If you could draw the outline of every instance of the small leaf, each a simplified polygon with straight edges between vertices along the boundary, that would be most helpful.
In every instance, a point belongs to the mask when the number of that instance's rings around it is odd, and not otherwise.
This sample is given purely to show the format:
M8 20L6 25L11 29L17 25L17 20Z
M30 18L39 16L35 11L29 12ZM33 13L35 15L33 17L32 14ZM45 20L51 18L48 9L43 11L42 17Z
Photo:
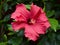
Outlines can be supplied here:
M41 41L40 39L37 45L44 45L47 40L47 38L46 37L42 37Z
M5 16L3 21L5 22L9 20L10 20L10 15L7 15Z
M12 26L9 24L7 24L7 26L9 31L13 31Z
M60 30L60 26L59 24L57 29Z
M7 42L7 36L4 34L3 38L5 42L6 40Z
M7 45L7 42L0 42L0 45Z
M8 9L8 4L6 3L5 2L3 6L4 8L5 13Z
M57 38L59 41L60 39L60 35L58 33Z
M7 34L9 35L14 35L14 32L10 32L10 33Z
M24 31L23 30L19 30L21 31L17 32L17 36L23 37L24 35Z
M11 38L8 42L8 43L13 45L17 45L21 44L22 40L22 38L18 37L15 37Z
M54 15L55 13L55 11L53 10L51 11L47 11L47 17L50 17Z
M30 9L30 5L25 5L27 9Z
M56 30L58 26L58 21L55 19L50 18L49 21L51 25L51 27L56 33Z

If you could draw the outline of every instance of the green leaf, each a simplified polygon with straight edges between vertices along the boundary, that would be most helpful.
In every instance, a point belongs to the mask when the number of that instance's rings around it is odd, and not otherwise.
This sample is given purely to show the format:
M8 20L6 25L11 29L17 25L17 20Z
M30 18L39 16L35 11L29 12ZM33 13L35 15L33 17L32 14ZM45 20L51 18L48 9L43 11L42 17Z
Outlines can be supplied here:
M4 41L7 41L7 37L4 33L3 37Z
M58 21L55 19L50 18L49 21L51 25L51 27L56 33L56 30L58 26Z
M17 36L23 37L24 35L24 30L23 29L21 30L18 32L17 31Z
M7 45L7 42L0 42L0 45Z
M44 45L47 40L47 38L43 36L42 39L40 39L37 45Z
M30 9L30 5L25 5L27 9Z
M15 33L14 32L10 32L10 33L7 34L9 35L14 35Z
M5 13L8 9L8 4L6 3L5 2L3 6L4 8Z
M60 30L60 26L59 24L57 29Z
M9 20L10 20L10 15L6 15L3 20L5 22Z
M59 41L60 39L60 35L58 33L57 38Z
M9 31L13 31L12 26L9 24L7 24L7 26Z
M18 37L14 37L12 38L7 42L10 44L15 45L19 45L21 43L22 39L23 38Z
M51 11L47 11L47 17L50 17L54 15L55 13L55 11L53 10Z

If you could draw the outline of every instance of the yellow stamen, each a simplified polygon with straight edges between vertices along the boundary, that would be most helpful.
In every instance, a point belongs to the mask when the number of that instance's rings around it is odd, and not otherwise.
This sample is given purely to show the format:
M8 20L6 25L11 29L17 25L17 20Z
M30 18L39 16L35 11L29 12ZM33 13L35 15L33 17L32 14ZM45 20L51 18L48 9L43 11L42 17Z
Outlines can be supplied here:
M31 19L31 23L35 24L33 23L37 22L33 19Z

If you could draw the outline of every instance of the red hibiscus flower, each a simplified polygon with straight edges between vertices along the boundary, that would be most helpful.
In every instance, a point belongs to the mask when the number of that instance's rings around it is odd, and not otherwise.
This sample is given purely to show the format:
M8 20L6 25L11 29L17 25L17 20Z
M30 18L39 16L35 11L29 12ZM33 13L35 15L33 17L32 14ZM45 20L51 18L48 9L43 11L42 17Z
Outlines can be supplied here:
M49 29L50 25L47 18L45 13L42 9L42 8L32 4L30 10L30 11L26 9L25 5L23 4L18 4L16 7L16 8L15 12L12 13L11 18L15 19L15 22L10 23L12 24L12 27L14 31L18 30L22 28L25 28L24 33L25 37L26 37L30 40L36 41L39 36L39 34L45 34L48 27Z

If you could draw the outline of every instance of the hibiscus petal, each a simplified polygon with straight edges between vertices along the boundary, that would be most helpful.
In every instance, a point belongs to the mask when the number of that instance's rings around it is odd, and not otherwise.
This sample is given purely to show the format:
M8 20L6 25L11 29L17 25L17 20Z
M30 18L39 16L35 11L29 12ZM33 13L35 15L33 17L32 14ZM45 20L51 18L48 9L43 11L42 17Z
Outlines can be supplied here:
M33 25L27 25L26 23L25 28L25 37L27 37L32 40L33 40L33 41L37 39L38 36L39 38L39 36L34 30L32 26Z
M32 3L30 11L32 16L32 18L38 18L39 16L40 20L44 21L48 20L47 19L45 12L41 9L43 8L36 6L38 5L33 5Z
M46 16L45 11L43 14L42 12L38 18L41 20L39 21L47 21L48 19Z
M37 6L32 4L31 7L30 11L32 16L32 18L39 12L40 8L40 7Z
M41 26L39 22L39 24L37 23L33 25L27 25L26 23L25 28L25 37L28 37L29 41L30 40L36 41L39 36L39 34L45 34L46 32L46 27L42 25Z
M25 27L23 26L26 24L19 22L12 22L11 25L12 23L12 27L14 31L18 30Z
M21 17L26 20L28 18L29 18L30 13L26 8L24 4L18 4L16 7L16 9L14 13L12 13L11 18L15 19L17 22L19 18L16 17ZM21 22L21 19L20 20Z
M47 17L43 14L39 16L36 22L41 24L45 26L47 28L51 27L50 26L50 24Z
M36 22L39 23L40 23L46 27L47 28L51 27L50 26L50 24L47 17L46 16L45 12L41 9L41 13L40 13L39 17L38 17Z
M32 26L35 32L39 34L45 34L46 32L46 27L38 23L36 24L35 24Z
M49 28L51 26L49 22L47 21L43 22L40 24L43 25L47 28Z
M49 22L47 21L43 24L47 27L45 28L49 28L51 26Z
M37 39L37 37L33 34L29 33L25 33L25 37L28 37L29 41L30 40L36 41Z
M26 24L25 27L25 33L28 33L26 32L33 34L37 36L39 36L34 30L32 26L33 25L30 25Z

